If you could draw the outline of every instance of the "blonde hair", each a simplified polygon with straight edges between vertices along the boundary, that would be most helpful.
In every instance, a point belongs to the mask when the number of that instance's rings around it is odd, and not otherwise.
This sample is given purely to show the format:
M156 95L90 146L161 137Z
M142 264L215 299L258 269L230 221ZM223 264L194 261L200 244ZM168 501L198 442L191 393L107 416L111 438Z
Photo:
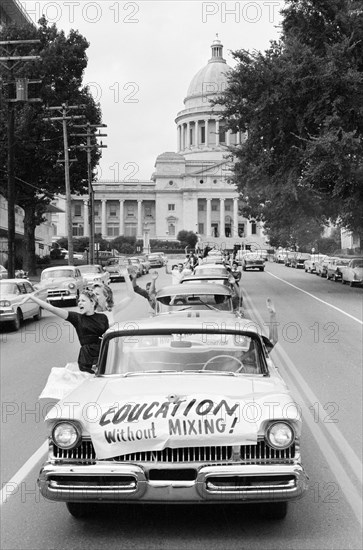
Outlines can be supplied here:
M87 297L87 298L94 304L95 310L98 305L98 299L96 295L92 290L85 289L80 292L80 296L83 295Z
M92 288L100 288L102 291L106 299L106 304L107 310L111 311L114 305L113 292L111 288L107 285L102 283L94 283Z

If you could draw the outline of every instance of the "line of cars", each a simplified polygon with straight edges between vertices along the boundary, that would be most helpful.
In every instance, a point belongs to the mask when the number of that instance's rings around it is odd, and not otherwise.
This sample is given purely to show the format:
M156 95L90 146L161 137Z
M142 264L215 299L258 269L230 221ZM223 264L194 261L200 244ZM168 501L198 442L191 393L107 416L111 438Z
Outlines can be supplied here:
M307 477L301 464L300 441L302 423L300 412L270 355L274 342L263 334L255 322L243 317L233 301L233 294L224 265L205 262L194 275L188 275L181 283L161 288L156 294L156 307L154 316L136 321L129 319L110 328L104 335L94 377L86 380L52 409L46 419L49 435L49 454L40 472L38 481L42 495L51 500L65 502L70 513L78 519L97 513L99 503L219 503L255 504L257 513L272 519L283 519L287 512L288 502L300 498L307 489ZM96 414L90 421L84 410L91 402ZM69 400L76 406L66 407Z
M288 267L304 269L308 273L314 273L319 276L328 280L340 281L344 284L349 284L351 287L363 284L363 257L353 256L330 256L322 254L312 254L296 252L283 252L277 251L273 261L283 264Z

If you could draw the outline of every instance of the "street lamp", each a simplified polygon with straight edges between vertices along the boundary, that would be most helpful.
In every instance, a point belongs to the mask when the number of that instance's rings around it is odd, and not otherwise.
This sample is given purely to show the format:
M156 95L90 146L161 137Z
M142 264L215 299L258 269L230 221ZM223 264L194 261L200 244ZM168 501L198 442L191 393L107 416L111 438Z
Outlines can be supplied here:
M149 254L150 252L149 235L150 231L149 224L148 222L145 222L143 228L143 254Z

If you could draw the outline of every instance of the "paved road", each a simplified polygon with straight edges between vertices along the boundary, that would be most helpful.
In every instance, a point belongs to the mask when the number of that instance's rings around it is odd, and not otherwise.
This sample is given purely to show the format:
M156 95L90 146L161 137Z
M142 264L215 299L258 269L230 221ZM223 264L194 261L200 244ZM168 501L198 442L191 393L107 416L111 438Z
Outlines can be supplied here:
M243 274L242 283L246 314L261 324L267 323L266 296L273 298L278 314L280 341L272 353L304 414L304 430L302 440L303 461L310 477L310 488L304 499L291 504L287 517L283 522L271 522L257 518L252 506L101 506L99 517L89 522L76 520L69 515L64 504L45 501L36 489L36 479L44 453L45 429L42 419L48 404L40 406L37 399L52 365L61 366L76 356L79 344L72 337L67 324L46 313L39 323L27 323L19 333L1 332L1 378L2 408L1 453L3 496L7 497L2 507L2 550L23 549L114 549L232 549L251 548L334 549L362 547L360 524L361 515L362 351L362 289L349 287L268 262L265 273L247 272ZM123 283L114 283L113 287L118 298L123 295ZM159 287L171 279L160 271ZM132 311L137 316L142 314L142 305L139 301ZM143 286L150 279L146 276L139 281Z

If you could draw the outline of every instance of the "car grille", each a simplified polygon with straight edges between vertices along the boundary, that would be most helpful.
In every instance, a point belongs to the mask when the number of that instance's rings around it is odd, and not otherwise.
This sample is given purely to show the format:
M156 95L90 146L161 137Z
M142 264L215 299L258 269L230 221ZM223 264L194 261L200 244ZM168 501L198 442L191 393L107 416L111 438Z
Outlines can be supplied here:
M176 448L176 449L167 448L159 451L149 451L139 452L118 456L106 460L122 463L145 463L149 462L156 463L208 463L213 464L217 463L224 464L228 463L259 464L283 463L288 464L293 463L296 456L297 446L294 444L286 450L276 450L270 447L263 441L259 441L257 445L229 446L197 447ZM50 446L55 460L85 463L96 463L96 455L91 440L83 440L80 446L74 449L66 450L60 448L53 444Z
M48 298L55 297L69 296L70 294L69 290L63 289L65 290L56 289L54 290L48 290L48 295L47 293Z

